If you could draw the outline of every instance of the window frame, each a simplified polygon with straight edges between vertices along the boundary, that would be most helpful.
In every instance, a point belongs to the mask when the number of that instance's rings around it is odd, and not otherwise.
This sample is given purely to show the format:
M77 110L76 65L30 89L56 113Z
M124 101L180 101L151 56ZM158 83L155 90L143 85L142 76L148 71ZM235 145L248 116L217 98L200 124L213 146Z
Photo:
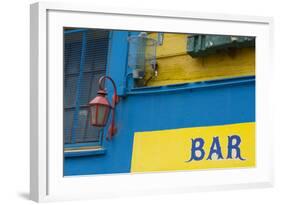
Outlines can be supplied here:
M271 101L267 99L272 96L270 90L272 86L270 82L274 76L272 61L273 40L272 36L273 18L259 17L182 12L157 11L145 10L99 8L95 5L65 4L41 2L31 5L31 86L31 144L30 148L31 166L30 196L33 201L46 201L110 197L118 195L123 196L142 194L152 194L167 193L167 191L179 192L197 190L201 191L224 188L249 188L254 186L263 187L272 186L272 160L266 161L271 158L272 130L271 111ZM135 17L139 17L142 23L141 28L146 29L149 25L156 26L158 30L173 30L184 31L185 27L180 27L182 23L188 24L190 20L200 22L192 28L196 32L212 28L212 32L229 32L235 28L235 32L243 34L249 31L258 36L258 40L257 73L258 78L257 83L257 110L259 114L259 125L257 130L261 141L258 151L259 166L251 173L245 169L222 171L203 172L173 173L126 175L120 174L112 176L88 177L63 177L62 141L56 139L61 135L62 111L54 118L56 111L63 107L55 102L61 102L62 93L61 88L61 72L55 71L54 67L62 67L61 52L62 48L60 30L64 24L77 24L101 26L98 21L93 23L92 18L99 17L98 13L102 13L102 26L118 28L139 28ZM143 185L147 182L156 182L152 190ZM218 24L222 20L227 22L221 31ZM215 25L207 28L199 24L208 22ZM158 19L168 22L161 27L157 23ZM229 26L232 22L239 23L238 28ZM242 28L250 23L250 28L246 30ZM122 16L126 18L124 22L119 20ZM106 17L114 17L110 22ZM173 19L178 23L168 23ZM268 94L266 99L262 94ZM78 13L78 17L72 18ZM198 181L204 183L198 185ZM84 10L87 16L83 15ZM134 14L134 19L130 18ZM59 84L59 89L55 88ZM267 67L269 69L261 69Z

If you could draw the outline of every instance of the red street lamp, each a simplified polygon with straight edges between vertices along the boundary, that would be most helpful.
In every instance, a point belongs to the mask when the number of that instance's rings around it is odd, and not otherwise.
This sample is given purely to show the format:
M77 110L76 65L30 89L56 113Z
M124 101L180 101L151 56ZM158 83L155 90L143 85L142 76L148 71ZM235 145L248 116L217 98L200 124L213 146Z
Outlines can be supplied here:
M112 118L111 123L109 127L109 131L108 135L111 140L115 133L116 135L117 129L115 126L114 115L115 117L115 107L118 102L118 98L116 88L116 86L113 80L113 79L108 76L102 76L99 80L99 90L97 93L98 95L92 100L89 103L91 115L91 122L92 126L101 127L105 127L109 116L111 108L112 110ZM114 91L114 93L112 101L112 105L111 105L106 97L107 93L105 88L104 87L104 83L105 79L106 79L110 80L113 85Z

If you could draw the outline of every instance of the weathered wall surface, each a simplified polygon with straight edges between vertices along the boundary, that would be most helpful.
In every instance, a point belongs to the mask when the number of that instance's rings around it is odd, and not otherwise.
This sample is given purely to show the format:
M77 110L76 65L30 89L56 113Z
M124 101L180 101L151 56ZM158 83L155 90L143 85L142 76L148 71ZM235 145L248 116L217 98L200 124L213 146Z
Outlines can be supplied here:
M155 86L190 82L203 81L215 79L228 78L242 76L248 76L255 75L255 48L238 48L230 52L222 51L205 57L193 58L186 53L188 41L187 34L170 34L164 33L164 40L162 45L157 47L158 76L151 79L147 85L150 86ZM157 39L157 33L152 33L148 35L152 38ZM150 77L149 70L146 78Z

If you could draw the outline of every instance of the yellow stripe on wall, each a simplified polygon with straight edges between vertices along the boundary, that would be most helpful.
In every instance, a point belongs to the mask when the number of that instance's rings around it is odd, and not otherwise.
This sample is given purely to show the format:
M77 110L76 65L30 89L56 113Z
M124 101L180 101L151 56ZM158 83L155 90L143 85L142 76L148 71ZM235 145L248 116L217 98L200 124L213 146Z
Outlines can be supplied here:
M161 46L157 46L157 50L158 76L149 81L148 86L155 86L202 81L235 77L255 75L255 48L238 48L233 52L229 52L223 51L203 57L193 58L187 54L187 38L188 34L179 34L165 33L163 43ZM151 69L147 67L146 79L150 78L151 74ZM152 38L157 39L157 33L152 33L148 35Z
M249 123L243 123L214 126L187 128L145 132L136 132L134 135L134 140L131 167L131 172L144 172L161 171L184 170L190 170L216 168L255 167L255 125L254 121ZM188 161L191 157L192 139L198 138L201 137L205 143L203 147L205 154L204 159L197 161L193 160L189 162ZM241 137L241 143L239 147L241 152L241 157L246 160L242 160L235 158L237 153L235 149L232 150L232 159L226 159L228 151L228 136L233 136L235 135ZM207 160L208 155L213 141L214 137L218 137L221 148L223 159L217 159L218 157L215 152L212 156L211 160ZM235 145L235 140L233 142Z

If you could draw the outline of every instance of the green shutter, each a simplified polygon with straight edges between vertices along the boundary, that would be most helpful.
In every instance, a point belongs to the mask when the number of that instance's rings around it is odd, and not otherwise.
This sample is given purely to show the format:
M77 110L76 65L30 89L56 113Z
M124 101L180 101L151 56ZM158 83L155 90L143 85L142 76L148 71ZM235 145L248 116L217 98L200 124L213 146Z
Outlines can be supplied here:
M252 47L255 46L255 38L253 37L248 37L230 36L208 35L190 35L189 37L188 35L187 49L187 53L191 56L195 58L196 57L200 57L215 53L219 50L226 50L230 48Z

